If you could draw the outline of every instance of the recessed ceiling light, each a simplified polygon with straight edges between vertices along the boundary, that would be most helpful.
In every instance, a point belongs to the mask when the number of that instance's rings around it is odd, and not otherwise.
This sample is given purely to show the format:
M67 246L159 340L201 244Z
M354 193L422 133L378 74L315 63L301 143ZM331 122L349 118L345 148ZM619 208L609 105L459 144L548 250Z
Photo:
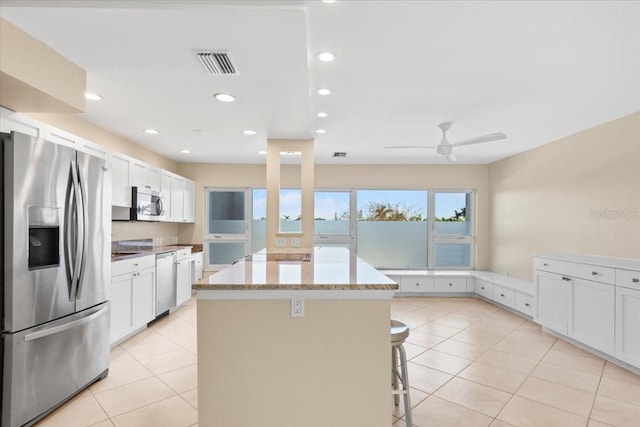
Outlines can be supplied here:
M103 97L97 94L87 92L86 94L85 92L85 97L87 100L98 101L103 99Z
M325 112L318 112L317 115L317 117L321 118L325 118L329 115Z
M151 135L155 135L159 134L159 131L158 131L154 129L144 129L144 132Z
M267 151L259 151L258 154L262 155L266 155L267 153Z
M254 135L258 132L251 130L244 130L243 129L242 134L250 136L250 135Z
M338 0L322 0L324 3L331 4L336 2Z
M233 95L225 93L217 93L213 95L218 101L223 102L227 102L227 103L236 101L236 99Z
M183 149L179 151L180 153L185 154L190 154L191 152L192 151L185 149Z
M299 151L281 151L280 153L281 155L290 156L297 156L303 154Z
M317 93L324 96L331 94L331 90L330 90L326 88L321 88L317 90Z
M325 134L326 132L326 130L322 129L317 129L315 132L319 134Z
M331 62L335 60L335 56L333 53L329 52L323 52L318 55L318 59L322 62Z

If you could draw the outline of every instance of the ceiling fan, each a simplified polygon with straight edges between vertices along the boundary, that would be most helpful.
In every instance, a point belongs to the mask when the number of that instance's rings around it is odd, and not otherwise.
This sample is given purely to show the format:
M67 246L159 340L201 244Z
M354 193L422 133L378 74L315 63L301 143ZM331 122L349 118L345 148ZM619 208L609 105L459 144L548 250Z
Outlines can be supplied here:
M451 144L446 137L446 133L451 127L452 123L446 122L438 125L442 132L443 136L441 142L436 146L411 145L401 146L385 146L384 149L403 149L426 148L436 148L437 155L444 156L449 163L458 160L452 153L454 147L475 144L495 141L505 139L506 135L502 132L494 133L461 141Z

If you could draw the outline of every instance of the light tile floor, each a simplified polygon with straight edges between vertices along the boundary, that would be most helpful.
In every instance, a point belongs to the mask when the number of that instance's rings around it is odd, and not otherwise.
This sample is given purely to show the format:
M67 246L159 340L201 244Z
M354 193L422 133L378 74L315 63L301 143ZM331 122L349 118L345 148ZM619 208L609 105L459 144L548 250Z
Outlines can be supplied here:
M405 344L408 356L414 426L545 426L638 426L640 418L640 377L572 345L542 332L538 325L484 301L471 298L395 298L392 302L392 317L411 326L411 333ZM195 298L180 309L114 349L108 378L95 384L39 423L38 427L64 426L127 427L197 427L196 322ZM392 412L391 424L396 427L405 425L402 404L395 408L389 398Z

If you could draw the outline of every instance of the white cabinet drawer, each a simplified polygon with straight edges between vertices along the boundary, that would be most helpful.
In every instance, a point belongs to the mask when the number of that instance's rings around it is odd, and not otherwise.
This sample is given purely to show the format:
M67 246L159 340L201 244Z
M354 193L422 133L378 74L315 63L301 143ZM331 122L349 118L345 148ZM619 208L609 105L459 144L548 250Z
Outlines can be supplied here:
M511 308L516 308L515 297L516 291L502 287L498 285L493 285L493 300Z
M462 277L458 277L448 278L439 277L434 279L434 292L467 292L466 278Z
M493 284L487 282L480 279L475 279L475 292L479 295L484 297L491 300L492 296Z
M640 271L636 271L628 270L616 269L616 278L615 285L633 289L640 290Z
M150 255L148 256L144 256L121 260L112 262L111 267L111 273L112 277L118 276L118 275L130 273L136 271L147 268L155 268L155 255Z
M188 248L177 250L177 259L179 260L183 259L188 258L191 256L191 249L189 246Z
M539 258L535 258L534 263L535 269L551 272L567 276L576 277L588 280L611 284L615 284L615 269L610 267L605 267L551 259Z
M402 277L399 283L401 292L433 292L434 288L434 280L432 277L406 276L407 277Z
M533 317L534 315L534 306L535 298L532 296L520 293L521 292L516 292L515 299L515 309L520 312Z

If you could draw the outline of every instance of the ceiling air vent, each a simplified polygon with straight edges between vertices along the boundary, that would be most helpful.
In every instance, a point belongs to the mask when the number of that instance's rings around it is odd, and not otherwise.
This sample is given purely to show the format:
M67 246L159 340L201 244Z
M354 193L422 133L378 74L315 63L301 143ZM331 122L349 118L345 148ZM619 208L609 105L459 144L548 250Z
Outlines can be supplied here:
M206 70L211 75L237 75L238 73L236 68L232 63L227 51L223 50L196 50L195 52L199 60Z
M345 152L334 152L333 155L333 157L346 157L347 153Z

